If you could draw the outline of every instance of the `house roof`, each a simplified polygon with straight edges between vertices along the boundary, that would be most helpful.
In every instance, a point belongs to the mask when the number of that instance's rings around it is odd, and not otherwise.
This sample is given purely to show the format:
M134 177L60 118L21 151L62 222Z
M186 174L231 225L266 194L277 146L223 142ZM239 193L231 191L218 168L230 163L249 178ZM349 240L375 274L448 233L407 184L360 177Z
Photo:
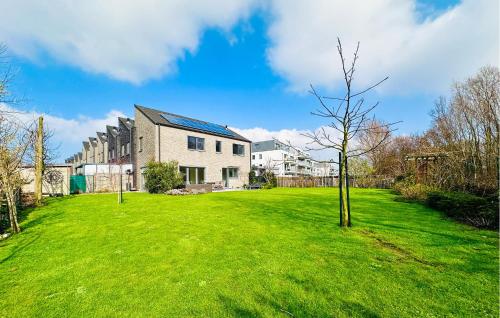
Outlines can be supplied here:
M129 130L133 128L134 124L134 120L129 118L118 117L119 121L120 122Z
M87 149L91 148L90 147L90 143L86 141L83 141L83 147Z
M141 106L136 104L135 107L137 109L142 113L151 121L155 124L160 125L207 134L238 140L246 142L251 142L251 141L230 129L225 126L215 124L200 120L179 115Z
M113 137L117 137L119 134L118 128L114 126L107 125L106 128L108 133L112 135Z
M98 137L103 143L108 141L107 134L108 133L101 132L97 132L97 135Z
M93 137L89 137L90 145L96 147L97 145L97 138Z

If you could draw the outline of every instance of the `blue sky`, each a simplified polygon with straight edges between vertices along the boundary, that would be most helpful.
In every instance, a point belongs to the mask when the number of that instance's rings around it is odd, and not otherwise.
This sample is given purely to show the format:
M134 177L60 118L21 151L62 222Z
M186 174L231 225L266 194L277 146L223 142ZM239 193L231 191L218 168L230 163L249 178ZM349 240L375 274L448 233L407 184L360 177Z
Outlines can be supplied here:
M309 114L318 105L306 91L308 82L316 85L326 94L335 95L339 93L340 83L337 75L332 75L339 66L337 56L332 54L323 74L323 65L316 63L315 50L307 51L314 45L331 53L331 48L323 48L321 42L342 33L348 49L358 38L361 42L361 61L369 59L385 47L387 42L405 36L391 31L377 43L371 43L370 34L362 30L336 30L335 15L330 18L327 12L321 12L325 25L319 35L315 26L294 29L286 19L301 17L300 7L294 12L285 4L245 4L240 8L229 8L235 17L230 21L216 19L204 26L186 34L187 44L172 44L173 40L165 40L165 46L174 52L158 62L158 72L154 61L147 65L148 54L141 56L141 49L132 43L126 48L138 57L129 57L126 50L119 53L125 55L114 60L113 51L95 52L91 59L85 60L89 50L68 54L58 41L46 38L54 31L53 39L59 36L57 23L42 36L28 28L16 36L0 23L0 39L10 47L14 63L20 70L11 89L14 94L27 97L27 101L15 107L55 117L53 123L70 121L75 128L89 134L97 123L108 121L112 110L132 117L135 103L239 128L251 138L263 138L273 133L293 137L292 130L313 130L328 123ZM385 69L376 64L377 58L359 66L359 88L388 75L390 79L381 90L369 95L369 100L381 102L376 112L378 118L387 121L403 121L398 127L399 133L408 134L425 130L430 124L429 112L438 95L446 95L453 80L470 76L477 67L492 61L491 56L498 52L498 32L492 32L477 44L477 50L487 47L491 52L471 65L462 65L478 52L470 49L461 56L434 61L425 55L434 50L425 43L418 47L409 49L407 54L397 47L380 56L378 60L399 60ZM409 15L410 22L403 22L399 29L408 30L409 34L424 33L422 38L449 36L457 39L441 46L437 44L437 54L448 54L464 43L459 38L464 36L460 28L467 28L467 19L474 20L474 11L469 18L466 6L477 5L455 1L403 1L412 5L414 9L401 8L402 13L395 11L393 16ZM56 128L62 158L81 149L77 139L66 140ZM459 19L447 29L434 31L432 23L441 18L445 21ZM301 44L301 39L309 40L309 36L320 36L317 41ZM485 0L478 12L496 4ZM111 62L104 66L99 64L100 54ZM63 38L75 45L72 39L73 34L69 31ZM482 24L469 36L484 32ZM411 56L412 50L424 52L416 58ZM490 22L498 25L498 17L493 15ZM113 71L122 67L127 76ZM20 9L20 14L30 18L29 13ZM303 56L295 54L307 46ZM254 128L261 128L268 133L256 132ZM374 16L381 8L374 7ZM382 24L380 34L386 32ZM74 38L82 36L75 32ZM425 73L420 68L429 68ZM141 42L138 46L149 45Z

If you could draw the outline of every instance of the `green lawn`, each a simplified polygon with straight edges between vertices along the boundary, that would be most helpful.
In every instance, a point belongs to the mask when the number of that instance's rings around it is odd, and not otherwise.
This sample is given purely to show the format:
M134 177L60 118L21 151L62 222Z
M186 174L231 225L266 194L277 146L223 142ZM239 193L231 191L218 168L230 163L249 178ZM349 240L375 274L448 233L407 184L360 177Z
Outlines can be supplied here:
M439 214L420 205L394 201L394 195L387 191L353 189L352 194L353 229L342 230L338 226L338 201L336 189L275 189L258 191L216 193L197 196L177 197L137 193L126 194L124 204L117 206L116 195L82 195L50 200L46 206L32 211L22 224L23 233L0 243L0 316L65 317L116 316L143 317L213 316L322 317L498 317L499 259L497 232L478 230L443 219Z

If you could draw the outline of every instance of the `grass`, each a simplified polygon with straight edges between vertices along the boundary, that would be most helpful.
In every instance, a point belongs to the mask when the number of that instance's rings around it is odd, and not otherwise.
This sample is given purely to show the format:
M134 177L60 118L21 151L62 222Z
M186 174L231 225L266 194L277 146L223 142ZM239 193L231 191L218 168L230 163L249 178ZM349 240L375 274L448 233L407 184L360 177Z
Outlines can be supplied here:
M0 243L0 316L19 317L103 316L146 317L212 316L323 317L498 317L499 244L497 232L477 230L442 218L439 213L417 204L397 202L389 191L352 189L353 229L338 228L338 202L336 189L276 189L258 191L216 193L197 196L176 197L138 193L126 194L124 204L117 206L116 195L82 195L49 200L47 205L32 211L22 223L23 233Z

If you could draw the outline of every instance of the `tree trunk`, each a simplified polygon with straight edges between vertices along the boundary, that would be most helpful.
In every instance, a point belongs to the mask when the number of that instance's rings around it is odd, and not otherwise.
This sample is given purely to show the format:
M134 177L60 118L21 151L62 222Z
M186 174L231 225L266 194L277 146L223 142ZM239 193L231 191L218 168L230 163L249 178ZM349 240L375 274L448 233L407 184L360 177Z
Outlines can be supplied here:
M37 133L35 161L35 193L36 205L40 205L42 201L42 187L43 163L43 118L44 117L40 116L38 126Z
M350 223L349 215L348 210L348 203L346 183L346 168L347 152L347 148L343 147L341 162L341 167L339 177L339 184L341 181L342 185L342 186L338 188L341 190L342 205L341 207L342 209L341 227L348 227Z
M7 199L9 213L9 217L11 226L13 233L18 233L21 231L17 218L17 207L16 203L15 194L13 190L9 187L7 187L5 192Z

